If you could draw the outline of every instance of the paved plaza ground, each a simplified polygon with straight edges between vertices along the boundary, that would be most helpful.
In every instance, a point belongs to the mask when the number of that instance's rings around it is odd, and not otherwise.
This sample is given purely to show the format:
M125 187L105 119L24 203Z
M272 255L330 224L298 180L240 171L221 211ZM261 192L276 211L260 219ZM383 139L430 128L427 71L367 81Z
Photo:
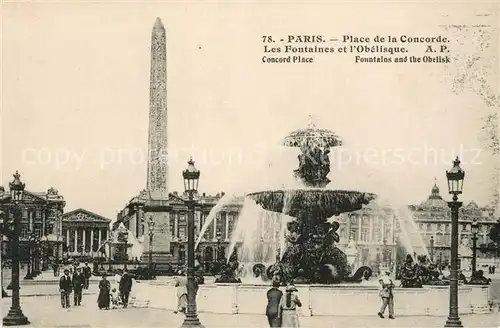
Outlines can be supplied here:
M31 321L30 327L179 327L183 319L183 315L164 310L143 308L136 308L118 309L105 311L97 309L96 295L88 295L83 298L82 306L63 310L60 306L60 298L56 296L48 296L26 297L22 299L22 307L25 314ZM301 327L328 327L332 328L339 327L345 328L350 327L443 327L447 318L426 316L414 317L398 317L394 320L382 319L369 312L376 312L376 309L367 309L367 316L361 317L343 317L339 316L333 317L317 316L300 318ZM200 318L205 327L267 327L267 322L264 315L226 315L201 313ZM465 327L499 327L498 313L483 315L469 315L461 317ZM10 299L3 299L2 304L3 315L7 314L10 304Z
M60 301L57 283L46 281L45 283L21 282L21 301L24 313L32 321L30 327L179 327L183 319L183 315L175 314L170 311L158 309L134 308L99 311L96 303L97 285L95 281L91 284L89 290L85 292L82 306L65 310L60 307ZM300 318L301 327L340 327L344 328L349 327L443 327L447 318L426 316L415 317L411 316L401 317L396 316L396 320L381 319L376 316L377 309L367 309L365 317L347 317L337 316L333 317L317 316ZM200 317L205 327L268 327L265 315L228 315L201 313ZM500 317L497 311L493 313L485 315L469 315L461 317L465 327L500 327ZM490 288L490 298L500 301L500 279L493 277L493 282ZM4 298L2 302L3 317L7 312L11 303L10 298Z

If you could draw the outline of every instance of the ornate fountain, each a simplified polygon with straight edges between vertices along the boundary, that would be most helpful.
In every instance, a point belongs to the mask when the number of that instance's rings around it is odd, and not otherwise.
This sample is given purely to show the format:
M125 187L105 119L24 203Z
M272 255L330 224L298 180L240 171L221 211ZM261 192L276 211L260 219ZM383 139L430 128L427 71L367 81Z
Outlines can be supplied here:
M377 197L374 194L348 190L330 190L325 188L330 182L327 176L330 171L330 148L343 145L340 138L331 131L317 128L311 123L308 128L295 131L289 134L284 140L283 145L289 147L297 147L301 150L298 157L299 167L294 172L296 178L305 186L301 190L276 190L251 193L247 195L266 210L285 214L295 218L286 225L286 246L283 253L278 258L275 264L263 271L263 264L256 264L253 269L265 278L278 279L284 283L292 281L296 283L319 283L328 284L346 281L360 281L365 275L371 275L371 269L367 267L361 267L353 274L345 253L334 244L339 242L339 236L336 230L340 227L338 222L328 222L328 218L344 213L359 210L365 205Z

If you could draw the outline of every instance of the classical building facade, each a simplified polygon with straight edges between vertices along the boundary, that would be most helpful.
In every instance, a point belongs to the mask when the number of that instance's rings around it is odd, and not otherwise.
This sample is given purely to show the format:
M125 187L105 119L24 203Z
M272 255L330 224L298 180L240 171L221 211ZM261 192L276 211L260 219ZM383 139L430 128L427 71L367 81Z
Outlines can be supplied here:
M212 262L216 260L217 253L216 248L227 249L231 240L231 236L237 216L241 208L241 204L230 204L221 209L214 221L210 224L203 235L197 251L201 257L203 262ZM175 264L184 262L186 258L187 246L187 206L183 200L187 199L187 195L175 193L166 200L166 207L168 215L168 234L170 245L171 262ZM143 243L145 254L155 251L155 233L158 229L156 225L150 242L148 223L144 215L144 207L147 201L148 195L144 190L135 197L131 199L125 207L118 215L117 220L113 225L114 230L122 222L127 229L133 233L137 240ZM210 211L217 203L224 193L220 193L214 196L203 193L199 195L195 212L195 239L197 239Z
M414 214L415 220L425 243L432 254L435 262L448 263L450 259L451 225L451 212L445 200L441 197L439 188L435 183L428 198L428 199L418 205L411 205L410 208ZM480 244L488 242L488 234L491 228L498 218L494 217L494 209L491 207L480 207L473 201L462 206L459 213L459 244L472 246L472 239L471 224L475 218L479 225L479 230L477 244L478 248ZM477 250L478 262L486 258L492 256L483 254ZM431 250L431 236L434 242Z
M104 257L104 250L102 246L108 238L110 229L111 220L93 212L80 208L63 214L62 225L62 233L64 241L64 259L74 259Z
M17 205L12 202L10 192L0 185L0 211L2 211L4 216L4 221L12 221L15 216L21 215L21 226L20 247L21 261L28 262L30 259L34 261L34 270L47 269L50 263L57 262L62 258L63 249L62 222L63 211L66 204L63 196L59 195L57 190L53 188L49 188L46 192L34 192L25 190L22 202ZM8 239L4 238L2 254L8 256L10 249L10 243Z

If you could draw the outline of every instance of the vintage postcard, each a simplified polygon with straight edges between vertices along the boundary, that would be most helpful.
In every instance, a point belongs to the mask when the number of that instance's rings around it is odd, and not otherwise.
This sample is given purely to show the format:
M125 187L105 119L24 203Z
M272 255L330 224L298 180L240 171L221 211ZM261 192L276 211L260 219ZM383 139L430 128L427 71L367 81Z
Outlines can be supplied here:
M500 291L499 1L96 1L3 1L1 7L1 138L0 203L2 319L3 326L58 327L499 327Z

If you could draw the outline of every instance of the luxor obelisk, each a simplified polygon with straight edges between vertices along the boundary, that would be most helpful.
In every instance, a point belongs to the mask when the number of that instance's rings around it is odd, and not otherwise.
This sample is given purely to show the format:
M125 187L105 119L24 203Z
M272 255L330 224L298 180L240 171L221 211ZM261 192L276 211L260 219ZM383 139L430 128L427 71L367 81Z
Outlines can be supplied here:
M170 245L171 235L169 231L168 191L167 124L167 90L166 86L167 78L166 47L166 32L161 19L157 17L152 31L151 44L150 93L149 118L148 156L147 177L147 191L149 196L144 208L145 230L148 226L147 222L152 219L155 223L154 228L154 234L150 246L148 238L144 238L147 252L151 252L153 256L153 261L158 263L167 262L170 257Z

